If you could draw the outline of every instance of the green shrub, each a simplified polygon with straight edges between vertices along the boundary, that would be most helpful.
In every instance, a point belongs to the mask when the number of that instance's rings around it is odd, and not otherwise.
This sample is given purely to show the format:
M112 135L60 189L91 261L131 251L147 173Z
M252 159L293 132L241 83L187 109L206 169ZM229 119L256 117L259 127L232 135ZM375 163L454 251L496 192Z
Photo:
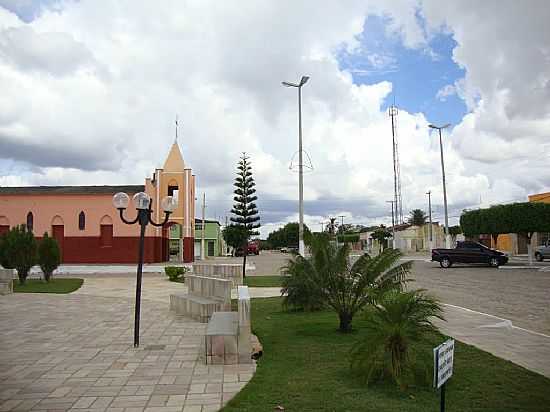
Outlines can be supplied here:
M433 318L443 319L441 304L435 299L425 294L423 290L415 290L404 292L393 290L384 294L378 301L378 305L372 306L366 311L365 338L357 343L351 351L351 366L364 376L367 384L380 379L388 378L396 383L403 389L411 382L425 384L429 383L432 361L431 347L428 343L438 329L431 323Z
M32 232L27 230L25 225L20 225L13 228L5 235L2 243L3 257L8 268L16 268L21 286L25 283L26 279L30 270L37 262L37 242Z
M0 236L0 266L7 269L13 269L8 259L8 257L6 251L6 241L7 233Z
M176 281L183 282L185 277L185 275L189 270L190 269L186 267L168 266L167 266L163 269L165 269L165 273L169 278L170 281Z
M313 283L314 279L305 271L302 266L294 265L290 265L282 271L289 276L282 276L282 286L281 293L283 296L283 305L285 309L309 311L314 311L322 309L325 305L324 299L323 295L317 286Z
M61 258L60 254L60 250L57 241L53 238L49 237L47 233L44 233L44 235L38 246L38 262L42 271L44 275L44 278L48 283L52 275L55 270L59 266Z
M295 291L291 288L287 291L303 299L315 299L325 304L336 312L339 318L341 332L351 332L353 316L367 306L376 304L378 299L384 292L394 289L402 289L413 262L398 263L402 254L397 250L388 249L372 259L369 255L360 256L353 264L350 257L350 246L346 243L342 246L336 245L325 236L312 236L307 240L312 256L306 257L296 255L283 270L283 274L288 275L293 279L286 281L299 286ZM283 303L293 304L292 300L287 297Z

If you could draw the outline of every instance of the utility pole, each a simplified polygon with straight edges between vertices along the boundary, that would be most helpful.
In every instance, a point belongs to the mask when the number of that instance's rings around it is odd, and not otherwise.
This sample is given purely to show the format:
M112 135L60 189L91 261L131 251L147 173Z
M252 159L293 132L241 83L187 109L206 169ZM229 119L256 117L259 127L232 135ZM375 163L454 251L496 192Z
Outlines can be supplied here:
M344 234L344 221L345 215L339 215L338 217L342 218L341 219L342 234Z
M396 118L398 114L398 108L394 104L388 108L388 112L391 119L392 135L392 145L393 163L394 185L395 224L403 223L402 200L401 190L400 169L398 145L397 135L396 131L397 127L397 122Z
M324 222L322 221L318 223L322 224L321 225L321 233L325 232L324 231Z
M428 191L426 194L428 195L429 205L429 239L430 245L429 243L430 252L433 247L433 237L432 218L431 199L431 191Z
M446 182L445 177L444 160L442 142L441 130L450 126L450 123L440 127L430 124L429 127L433 129L437 129L439 132L440 149L441 159L442 177L443 189L444 201L445 223L445 239L446 249L450 248L450 238L448 220L447 193L446 195Z
M205 260L205 210L206 206L205 201L205 193L203 193L202 212L202 220L201 241L201 260Z
M309 79L309 76L303 76L298 84L283 81L282 84L287 87L294 87L298 89L298 106L299 128L299 168L299 253L301 256L305 256L304 231L304 221L303 213L304 215L303 196L303 159L302 136L302 123L301 100L301 87L306 84Z
M389 200L391 201L386 201L386 203L391 203L392 210L391 214L392 212L392 245L394 249L395 247L395 228L394 209L394 200Z

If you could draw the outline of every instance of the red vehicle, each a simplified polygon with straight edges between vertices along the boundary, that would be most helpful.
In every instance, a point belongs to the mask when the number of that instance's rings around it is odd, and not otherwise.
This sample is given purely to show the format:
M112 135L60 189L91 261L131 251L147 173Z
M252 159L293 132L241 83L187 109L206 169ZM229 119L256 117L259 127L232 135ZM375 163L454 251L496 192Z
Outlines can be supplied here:
M253 241L249 241L248 246L248 250L247 254L250 255L259 255L260 253L260 248L259 241L255 240ZM235 252L235 256L242 256L243 254L243 248L237 248Z

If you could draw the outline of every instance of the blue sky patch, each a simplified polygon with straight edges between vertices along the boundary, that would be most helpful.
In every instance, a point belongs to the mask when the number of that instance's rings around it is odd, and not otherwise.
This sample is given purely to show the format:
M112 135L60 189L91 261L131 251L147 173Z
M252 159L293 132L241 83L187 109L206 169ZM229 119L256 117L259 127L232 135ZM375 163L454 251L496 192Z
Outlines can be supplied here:
M355 84L374 84L385 80L392 83L393 91L386 100L385 105L386 109L395 100L397 106L412 113L422 112L430 122L438 124L451 123L458 124L468 111L464 102L456 93L437 98L438 91L464 77L465 71L452 60L452 51L456 44L451 34L439 33L429 41L429 49L411 49L404 47L399 36L386 34L387 17L368 16L363 31L358 38L361 47L351 53L344 49L340 50L337 56L341 69L348 70L352 75Z

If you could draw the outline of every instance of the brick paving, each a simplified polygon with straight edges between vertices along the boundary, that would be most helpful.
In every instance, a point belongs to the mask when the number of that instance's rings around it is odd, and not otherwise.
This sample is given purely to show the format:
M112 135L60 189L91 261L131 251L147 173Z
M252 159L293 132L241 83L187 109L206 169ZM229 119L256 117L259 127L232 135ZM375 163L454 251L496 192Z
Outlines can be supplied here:
M142 307L140 349L133 348L133 299L126 297L134 284L126 279L126 286L119 290L119 296L97 296L92 288L84 286L80 292L67 295L39 294L16 294L0 298L0 411L112 411L116 412L161 411L205 412L218 410L250 380L255 370L254 365L205 366L203 352L205 325L171 314L168 309L168 289L175 286L168 282L158 284L165 287L166 299L161 299L158 287L149 289L156 299L148 299L147 285L152 282L145 280ZM104 288L112 295L112 282L104 281ZM101 289L95 282L96 293Z

